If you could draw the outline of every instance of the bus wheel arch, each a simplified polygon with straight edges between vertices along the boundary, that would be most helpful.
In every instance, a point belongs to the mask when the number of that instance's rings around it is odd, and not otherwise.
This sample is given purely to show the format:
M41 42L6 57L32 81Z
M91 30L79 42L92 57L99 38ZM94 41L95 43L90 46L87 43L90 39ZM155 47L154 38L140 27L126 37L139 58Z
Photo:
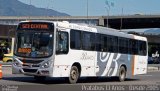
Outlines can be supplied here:
M124 64L123 63L120 67L121 69L122 65L125 69L127 73L127 66Z
M77 67L79 72L79 77L81 74L81 67L80 63L77 62L75 63L71 66L76 66Z
M125 81L125 80L127 72L127 66L124 64L122 64L119 69L118 77L119 75L118 80L121 82Z
M81 65L78 63L74 63L71 67L71 68L68 80L69 80L69 83L74 84L77 82L80 76L81 72Z

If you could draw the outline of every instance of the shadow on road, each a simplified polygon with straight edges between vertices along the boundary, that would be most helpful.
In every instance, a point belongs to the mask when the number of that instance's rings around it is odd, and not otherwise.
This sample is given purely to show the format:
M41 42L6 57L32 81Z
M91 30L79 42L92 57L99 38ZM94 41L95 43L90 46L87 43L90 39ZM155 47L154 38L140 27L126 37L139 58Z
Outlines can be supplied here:
M26 76L28 77L3 77L3 80L13 81L22 82L32 83L39 84L47 84L45 85L52 84L68 84L68 82L67 78L49 78L49 77L45 79L47 80L41 81L37 81L33 78L35 77ZM86 78L88 77L84 77L80 79L79 79L78 83L98 83L105 82L110 83L110 82L114 83L115 81L115 83L119 82L117 78L115 77L106 78L104 77L94 77ZM126 79L125 81L127 82L128 81L137 81L140 79Z

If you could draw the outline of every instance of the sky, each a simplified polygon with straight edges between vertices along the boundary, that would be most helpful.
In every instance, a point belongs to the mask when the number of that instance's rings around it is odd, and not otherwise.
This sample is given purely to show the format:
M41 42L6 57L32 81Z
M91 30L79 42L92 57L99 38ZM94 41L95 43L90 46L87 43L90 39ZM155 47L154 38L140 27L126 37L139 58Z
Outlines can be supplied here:
M136 14L151 15L156 15L160 14L160 0L19 0L19 1L23 2L27 4L30 4L30 1L31 1L31 4L35 6L38 7L43 8L47 8L55 10L61 12L66 13L72 16L87 16L87 11L89 16L105 16L109 14L110 15L132 15ZM88 4L87 3L87 1L88 1ZM88 6L88 10L87 7L87 6Z

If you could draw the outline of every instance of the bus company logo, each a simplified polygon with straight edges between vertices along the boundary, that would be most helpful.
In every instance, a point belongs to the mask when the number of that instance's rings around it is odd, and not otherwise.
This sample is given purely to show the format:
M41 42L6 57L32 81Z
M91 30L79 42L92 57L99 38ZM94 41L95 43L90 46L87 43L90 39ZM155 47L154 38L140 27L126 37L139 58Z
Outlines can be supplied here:
M20 26L24 29L30 29L28 28L37 29L48 29L48 25L46 24L23 24Z
M94 60L96 58L94 56L86 54L88 53L86 52L84 53L82 53L82 55L80 59L83 60Z
M97 60L98 60L97 64L100 68L98 72L97 71L97 75L106 76L116 76L118 69L118 64L117 60L119 59L121 55L120 54L110 53L99 52L97 55ZM114 69L110 67L114 66Z

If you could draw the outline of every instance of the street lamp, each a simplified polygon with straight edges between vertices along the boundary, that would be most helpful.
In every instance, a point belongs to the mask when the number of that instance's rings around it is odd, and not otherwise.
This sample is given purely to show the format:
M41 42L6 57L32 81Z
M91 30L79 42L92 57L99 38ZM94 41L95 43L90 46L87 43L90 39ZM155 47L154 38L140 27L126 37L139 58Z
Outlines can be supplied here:
M107 27L109 27L109 19L110 7L112 6L113 8L114 4L113 2L108 2L110 1L106 0L105 3L106 6L105 7L107 11Z
M107 11L107 29L109 26L108 22L109 24L108 18L109 20L109 14L110 8L109 7L105 7Z
M109 17L110 5L108 0L105 1L106 6L105 7L107 11L107 27L110 27L108 26L109 20L108 22Z

